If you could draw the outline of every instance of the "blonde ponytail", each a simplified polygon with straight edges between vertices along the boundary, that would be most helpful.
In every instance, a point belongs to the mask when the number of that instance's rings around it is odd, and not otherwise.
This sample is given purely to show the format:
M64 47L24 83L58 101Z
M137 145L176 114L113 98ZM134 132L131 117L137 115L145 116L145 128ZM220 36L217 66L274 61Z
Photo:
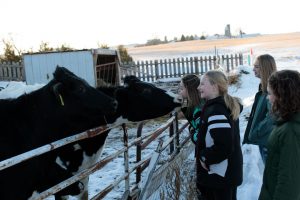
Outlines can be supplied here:
M234 120L237 120L239 118L240 112L240 104L241 100L239 98L230 96L228 93L225 93L224 96L224 100L226 105L229 109L231 111L231 115Z

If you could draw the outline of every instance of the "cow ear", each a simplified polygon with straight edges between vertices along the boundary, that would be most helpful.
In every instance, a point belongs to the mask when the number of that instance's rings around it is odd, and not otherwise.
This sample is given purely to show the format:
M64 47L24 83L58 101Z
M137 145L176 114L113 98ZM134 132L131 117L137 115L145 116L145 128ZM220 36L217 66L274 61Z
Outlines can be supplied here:
M57 65L56 69L53 74L53 77L58 81L63 81L71 77L76 76L73 73L64 67L59 67L61 66Z
M136 83L141 81L135 76L133 75L129 75L131 76L126 76L124 79L124 85L127 86L131 86L131 85Z
M64 68L59 66L58 64L53 74L53 76L56 80L61 81L63 79L65 72Z

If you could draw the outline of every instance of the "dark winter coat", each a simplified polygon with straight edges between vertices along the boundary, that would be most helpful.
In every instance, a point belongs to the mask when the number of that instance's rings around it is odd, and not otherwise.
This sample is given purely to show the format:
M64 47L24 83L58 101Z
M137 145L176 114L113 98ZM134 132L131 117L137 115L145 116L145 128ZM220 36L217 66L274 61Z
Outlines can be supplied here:
M239 120L234 120L232 119L230 110L225 106L224 98L221 96L207 101L202 110L201 120L198 137L196 157L197 175L197 185L218 188L233 186L239 186L242 182L242 168L243 162L240 141ZM200 159L205 162L206 166L209 167L209 171L205 170L200 163Z
M259 145L265 147L267 142L267 140L273 128L274 121L270 114L270 104L267 98L267 93L263 92L259 87L259 91L256 93L254 103L252 107L252 108L248 122L244 136L243 144L254 144Z
M274 129L270 135L267 145L268 151L268 156L266 162L263 179L263 183L260 195L258 200L300 200L300 112L296 113L289 121L285 122L280 122L276 125Z

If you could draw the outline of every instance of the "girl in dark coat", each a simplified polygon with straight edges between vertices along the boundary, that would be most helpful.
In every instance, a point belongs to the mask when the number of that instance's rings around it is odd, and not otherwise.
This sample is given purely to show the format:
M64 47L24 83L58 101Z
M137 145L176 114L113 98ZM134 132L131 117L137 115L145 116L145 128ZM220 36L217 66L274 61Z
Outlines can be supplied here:
M268 138L273 128L273 120L270 114L270 104L267 98L267 87L268 79L272 73L276 71L276 64L274 59L271 55L265 54L257 57L256 61L254 62L254 66L253 70L256 77L260 79L259 89L255 96L255 98L249 118L244 136L243 144L253 144L258 145L262 160L264 164L267 156L267 152L266 143Z
M262 188L260 193L259 200L300 200L300 122L300 72L289 70L282 70L284 71L279 71L272 74L269 80L268 89L268 97L272 105L272 112L276 118L276 125L270 135L267 143L268 153L264 172Z
M197 164L197 187L200 191L202 196L200 199L211 200L235 200L237 187L242 183L242 155L240 143L239 124L239 115L242 109L239 99L233 97L228 94L228 82L226 77L221 71L209 71L202 77L200 85L198 89L202 98L206 99L206 103L202 109L201 120L198 133L196 162Z

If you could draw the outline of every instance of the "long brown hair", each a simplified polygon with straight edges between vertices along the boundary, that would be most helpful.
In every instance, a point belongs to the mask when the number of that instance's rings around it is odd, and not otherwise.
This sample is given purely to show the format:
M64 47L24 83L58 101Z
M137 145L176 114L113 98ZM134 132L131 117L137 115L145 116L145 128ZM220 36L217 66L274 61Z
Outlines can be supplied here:
M287 120L295 113L300 111L300 74L298 71L290 70L283 70L274 73L270 76L269 81L269 87L273 92L275 98L274 102L272 106L272 111L278 119Z
M183 84L187 91L188 100L187 103L187 113L191 115L195 107L199 106L201 102L201 100L199 92L197 89L200 83L200 79L197 75L189 74L187 75L186 75L181 79Z
M277 70L277 69L276 65L275 60L271 55L267 54L264 54L257 57L257 59L258 63L260 67L260 74L261 84L261 88L263 92L267 93L267 88L268 80L271 74Z
M230 96L228 93L228 80L224 73L220 71L213 70L205 73L205 75L209 80L212 85L215 84L218 86L219 94L224 97L225 103L231 112L231 115L234 120L238 119L239 118L240 110L240 102L241 102L239 98Z

